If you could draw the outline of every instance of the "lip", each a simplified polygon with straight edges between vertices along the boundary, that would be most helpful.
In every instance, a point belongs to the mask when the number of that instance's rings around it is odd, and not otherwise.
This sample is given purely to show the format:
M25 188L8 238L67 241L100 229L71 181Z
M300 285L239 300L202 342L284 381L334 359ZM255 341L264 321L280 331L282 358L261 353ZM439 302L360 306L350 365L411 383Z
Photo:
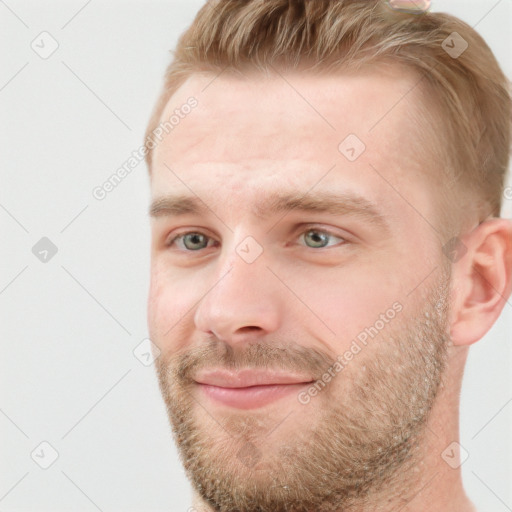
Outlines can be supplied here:
M197 383L226 388L246 388L252 386L279 385L299 384L313 381L314 379L309 376L288 372L288 373L276 371L265 371L249 369L232 372L216 369L206 370L199 373L194 379Z
M311 377L298 374L269 371L243 370L236 372L229 372L222 370L210 370L199 373L194 380L199 386L204 395L216 402L240 409L251 409L261 407L291 394L298 394L303 387L310 385L314 381Z

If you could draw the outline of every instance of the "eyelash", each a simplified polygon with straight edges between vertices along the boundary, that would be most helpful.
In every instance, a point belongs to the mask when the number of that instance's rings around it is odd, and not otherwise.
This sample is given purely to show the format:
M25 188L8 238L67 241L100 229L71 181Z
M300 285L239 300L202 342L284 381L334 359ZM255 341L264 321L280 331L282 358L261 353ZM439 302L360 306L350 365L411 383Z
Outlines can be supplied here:
M349 243L348 240L340 236L338 236L328 230L320 229L313 227L309 227L301 232L299 236L303 235L309 232L321 233L341 240L343 241L333 246L317 247L318 248L313 247L305 246L304 247L315 250L326 249L331 247L335 247L345 245ZM187 235L191 234L195 234L202 235L206 237L208 241L213 239L204 233L200 231L185 231L187 232L180 233L175 236L164 245L170 248L174 245L177 240L181 240ZM202 248L204 249L190 250L185 248L180 251L182 252L197 253L209 247Z

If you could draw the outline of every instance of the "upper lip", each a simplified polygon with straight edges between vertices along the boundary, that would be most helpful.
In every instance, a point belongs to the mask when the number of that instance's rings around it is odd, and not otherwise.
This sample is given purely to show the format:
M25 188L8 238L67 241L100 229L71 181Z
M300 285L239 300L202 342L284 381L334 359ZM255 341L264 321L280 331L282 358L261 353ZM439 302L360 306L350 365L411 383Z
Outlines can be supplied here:
M227 388L240 388L254 386L271 385L295 384L312 382L314 380L310 377L294 373L287 373L276 371L261 371L249 369L236 372L231 372L224 370L217 370L204 370L198 373L194 379L197 383L210 385Z

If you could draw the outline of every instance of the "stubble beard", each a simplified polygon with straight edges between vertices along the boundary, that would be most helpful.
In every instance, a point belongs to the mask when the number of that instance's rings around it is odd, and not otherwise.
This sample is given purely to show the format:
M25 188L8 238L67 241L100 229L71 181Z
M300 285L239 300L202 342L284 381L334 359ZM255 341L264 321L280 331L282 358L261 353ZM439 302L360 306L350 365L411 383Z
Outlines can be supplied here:
M209 508L217 512L347 512L364 508L379 496L400 489L407 474L421 459L422 442L429 415L438 392L446 366L449 337L447 332L449 277L447 270L426 295L421 310L396 320L400 328L390 325L354 358L310 404L275 407L271 416L268 411L246 411L220 412L194 391L190 375L201 366L288 368L292 370L311 370L313 375L321 375L335 360L321 352L300 348L288 350L265 344L252 344L240 353L217 340L200 348L175 355L166 362L161 358L156 361L158 379L181 460L195 491Z

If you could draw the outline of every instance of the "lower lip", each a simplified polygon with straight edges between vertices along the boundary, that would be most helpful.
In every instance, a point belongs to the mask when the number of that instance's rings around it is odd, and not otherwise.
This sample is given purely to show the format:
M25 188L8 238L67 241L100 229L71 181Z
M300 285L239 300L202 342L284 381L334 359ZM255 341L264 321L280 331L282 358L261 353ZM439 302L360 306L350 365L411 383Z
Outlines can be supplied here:
M226 388L204 384L198 384L205 395L217 402L233 407L241 409L249 409L261 407L289 395L297 394L305 387L311 385L311 383L300 383L296 384L254 386L243 388Z

